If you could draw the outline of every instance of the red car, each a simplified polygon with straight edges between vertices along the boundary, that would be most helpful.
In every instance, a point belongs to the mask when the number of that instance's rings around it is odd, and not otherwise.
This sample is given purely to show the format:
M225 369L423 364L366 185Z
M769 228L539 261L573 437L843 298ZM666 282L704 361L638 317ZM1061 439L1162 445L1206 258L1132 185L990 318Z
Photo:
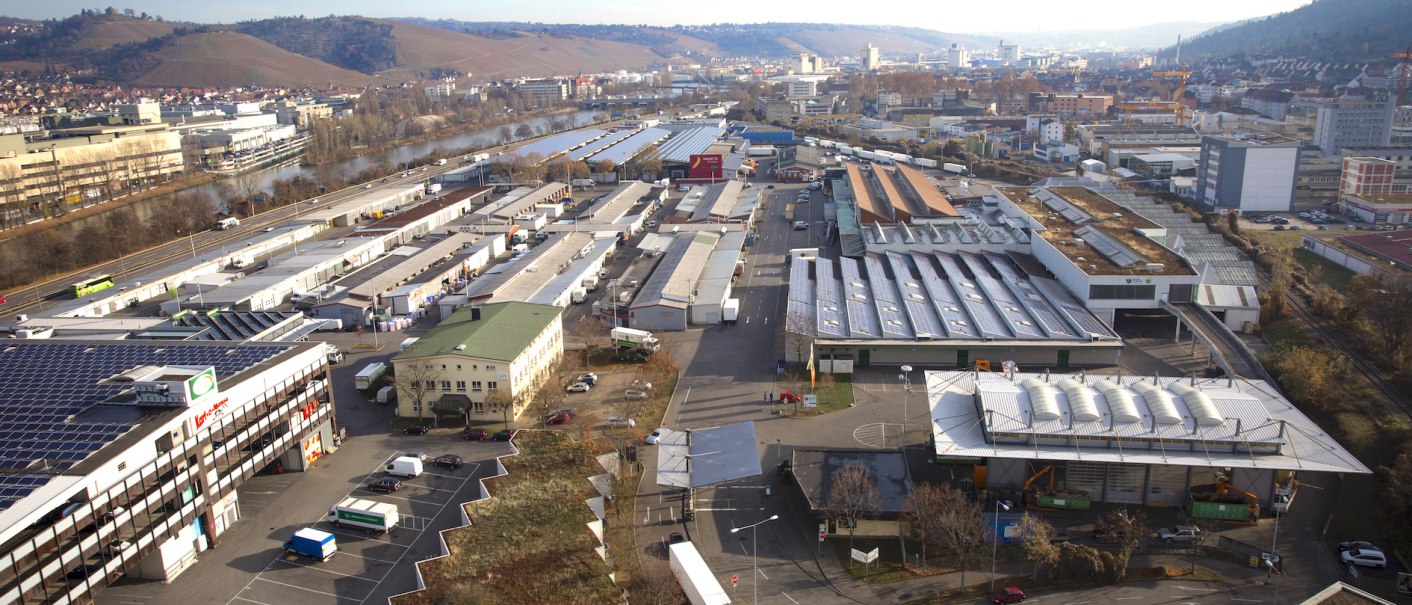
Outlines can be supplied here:
M6 302L8 302L8 295L6 295L0 294L0 304L2 304Z
M463 439L468 440L487 440L491 438L491 434L484 428L472 428L464 430L463 434Z
M572 419L571 415L561 412L549 417L546 422L551 425L559 425L568 423Z
M788 404L795 404L803 400L797 395L789 391L780 392L779 398L781 402Z
M991 602L997 605L1002 605L1021 602L1026 599L1026 595L1021 589L1011 586L1000 589L991 595Z

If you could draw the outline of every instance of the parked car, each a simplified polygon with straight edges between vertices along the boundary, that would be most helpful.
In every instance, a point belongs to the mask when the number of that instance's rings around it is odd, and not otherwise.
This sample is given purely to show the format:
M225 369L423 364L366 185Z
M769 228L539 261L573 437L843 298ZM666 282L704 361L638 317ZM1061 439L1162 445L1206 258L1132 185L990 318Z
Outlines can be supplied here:
M1282 224L1277 224L1273 229L1273 230L1278 231L1284 231L1286 230L1286 226Z
M404 429L404 433L410 435L424 435L429 431L429 427L424 425L413 425Z
M1198 528L1193 526L1179 525L1159 529L1157 533L1157 538L1165 543L1171 543L1177 541L1194 541L1202 538L1202 531Z
M790 391L784 391L779 394L779 400L784 403L789 404L797 403L802 401L802 398Z
M589 372L581 375L577 380L579 382L584 382L595 387L598 381L598 377L595 373Z
M1380 548L1372 543L1364 541L1346 541L1338 543L1338 548L1340 552L1350 550L1376 550L1381 551Z
M478 428L470 428L463 431L463 440L481 441L491 439L491 434L486 429L477 427Z
M1125 532L1117 531L1107 528L1100 527L1093 530L1091 538L1096 541L1117 543L1123 541L1126 536Z
M568 392L578 393L587 392L592 388L590 384L583 382L576 382L567 387Z
M560 425L568 423L573 417L567 414L558 413L547 418L546 423L550 425Z
M635 427L635 420L631 418L627 418L618 416L609 416L605 422L606 426L613 427Z
M640 363L647 361L650 355L644 351L634 349L630 350L620 351L614 355L612 359L619 362Z
M86 578L96 573L101 572L102 567L100 565L86 564L82 564L78 567L69 571L65 574L67 578L76 580Z
M1292 225L1288 226L1289 230L1301 230L1301 226L1299 225Z
M653 390L653 384L648 381L639 379L633 381L630 386L632 388L647 391Z
M106 557L112 558L122 554L131 553L134 549L134 545L130 542L117 539L105 544L102 548L102 554Z
M509 430L503 430L498 432L493 436L493 440L498 441L509 441L513 436L513 432Z
M389 493L400 490L401 481L394 478L380 478L370 482L367 486L368 491L379 491Z
M1387 563L1387 559L1385 555L1381 550L1373 549L1351 549L1340 552L1340 558L1343 563L1348 564L1379 569L1383 569Z
M1002 605L1021 602L1026 599L1026 595L1019 587L1010 586L995 591L991 596L991 603L998 605Z
M8 302L8 295L6 295L0 294L0 304L2 304Z
M648 445L652 445L657 444L667 429L661 428L657 428L644 438L644 442Z
M648 398L648 393L644 391L636 389L626 389L624 392L624 399L629 400L644 400Z
M454 470L461 468L464 464L462 456L451 454L444 454L434 459L433 463L437 466Z

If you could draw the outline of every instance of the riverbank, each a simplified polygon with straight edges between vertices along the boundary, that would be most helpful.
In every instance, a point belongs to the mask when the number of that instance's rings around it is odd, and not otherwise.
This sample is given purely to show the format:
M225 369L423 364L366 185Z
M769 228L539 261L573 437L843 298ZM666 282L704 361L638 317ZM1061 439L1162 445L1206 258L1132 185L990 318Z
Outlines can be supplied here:
M119 209L162 196L178 194L184 191L212 183L225 178L222 174L198 172L193 174L185 175L166 183L106 202L68 211L61 216L33 222L0 232L0 245L29 236L35 233Z

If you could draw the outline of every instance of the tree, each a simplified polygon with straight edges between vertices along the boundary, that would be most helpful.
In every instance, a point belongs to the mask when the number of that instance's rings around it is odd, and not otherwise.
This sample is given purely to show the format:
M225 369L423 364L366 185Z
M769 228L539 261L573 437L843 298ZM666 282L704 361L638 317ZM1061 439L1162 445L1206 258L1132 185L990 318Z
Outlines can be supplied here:
M528 139L534 135L534 129L525 123L520 123L516 128L514 132L515 138L518 140Z
M1365 332L1369 332L1378 346L1378 352L1386 359L1395 363L1408 354L1406 346L1412 337L1412 317L1408 305L1412 298L1412 278L1403 272L1375 271L1370 275L1354 278L1350 294L1352 306L1369 325Z
M632 603L642 605L684 605L688 602L678 582L666 564L657 559L641 558L642 563L637 572L631 575L626 586Z
M502 125L497 131L497 140L502 145L510 142L513 140L512 131L508 125Z
M934 545L941 546L944 529L940 523L946 503L941 487L936 484L924 483L916 486L908 497L904 505L903 521L910 536L920 544L922 565L925 566L927 561L927 547Z
M1116 537L1118 548L1112 559L1105 559L1109 579L1115 582L1120 581L1125 577L1132 555L1140 549L1144 540L1149 532L1145 518L1141 511L1130 511L1125 508L1115 508L1100 516L1095 522L1095 526L1109 535Z
M562 408L566 393L563 387L566 381L565 371L561 364L553 364L545 376L543 388L538 389L531 401L531 407L539 418L540 423L546 422L548 417Z
M425 360L411 359L400 365L400 371L396 377L396 388L399 398L403 398L410 402L420 424L424 417L424 413L433 396L442 375L436 364L430 363Z
M1302 406L1312 406L1326 410L1340 404L1333 398L1332 386L1341 382L1337 379L1347 372L1347 359L1342 357L1331 357L1316 349L1302 346L1295 346L1275 354L1270 368L1277 377L1281 386L1289 395L1291 400Z
M966 582L966 568L977 560L988 546L988 534L990 530L983 521L981 504L950 484L942 484L938 488L937 540L936 544L956 561L962 570L961 584L964 589Z
M853 548L858 522L864 517L876 514L879 510L879 493L876 485L864 466L852 464L833 472L824 511L826 517L834 521L850 533L849 548Z
M792 312L787 315L784 322L780 322L776 329L776 335L783 344L787 360L800 363L805 363L811 354L814 341L813 330L804 314L797 312Z
M504 422L505 429L509 430L509 420L515 409L516 403L514 399L510 394L508 390L502 389L492 389L488 393L484 401L485 408L492 413L501 415Z
M1053 566L1060 561L1060 550L1054 542L1056 532L1052 525L1040 517L1026 512L1022 517L1019 525L1023 548L1027 558L1035 563L1036 575L1039 565Z

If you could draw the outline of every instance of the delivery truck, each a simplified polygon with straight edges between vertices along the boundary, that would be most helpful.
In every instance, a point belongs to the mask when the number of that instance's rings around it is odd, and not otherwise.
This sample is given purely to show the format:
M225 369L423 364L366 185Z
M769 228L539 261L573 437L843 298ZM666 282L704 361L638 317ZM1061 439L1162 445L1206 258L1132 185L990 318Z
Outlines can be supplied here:
M284 544L283 548L285 553L306 556L321 561L326 561L335 555L337 549L336 540L333 534L312 528L301 528L295 532Z
M218 220L214 225L215 230L225 230L232 229L240 225L238 218L232 217L229 217Z
M355 375L355 388L365 391L369 389L382 377L386 370L386 364L379 362L374 362L368 364Z
M647 331L623 327L616 327L611 330L610 335L614 346L626 348L640 348L655 351L660 348L660 341L654 337L652 333Z
M329 509L327 521L335 527L350 527L363 529L369 533L384 533L396 527L400 519L396 505L349 497Z
M394 385L388 385L380 388L377 392L375 399L376 403L383 404L395 403L397 400L397 387Z
M397 457L387 464L384 470L385 474L407 478L414 478L422 474L424 468L422 460L419 456L409 456Z
M571 186L578 188L587 188L592 187L596 184L592 179L588 178L578 178L576 179L571 179Z
M960 175L965 174L966 170L964 165L949 162L941 164L943 171Z
M669 564L671 570L683 589L692 605L730 605L732 601L705 561L690 540L669 545Z

